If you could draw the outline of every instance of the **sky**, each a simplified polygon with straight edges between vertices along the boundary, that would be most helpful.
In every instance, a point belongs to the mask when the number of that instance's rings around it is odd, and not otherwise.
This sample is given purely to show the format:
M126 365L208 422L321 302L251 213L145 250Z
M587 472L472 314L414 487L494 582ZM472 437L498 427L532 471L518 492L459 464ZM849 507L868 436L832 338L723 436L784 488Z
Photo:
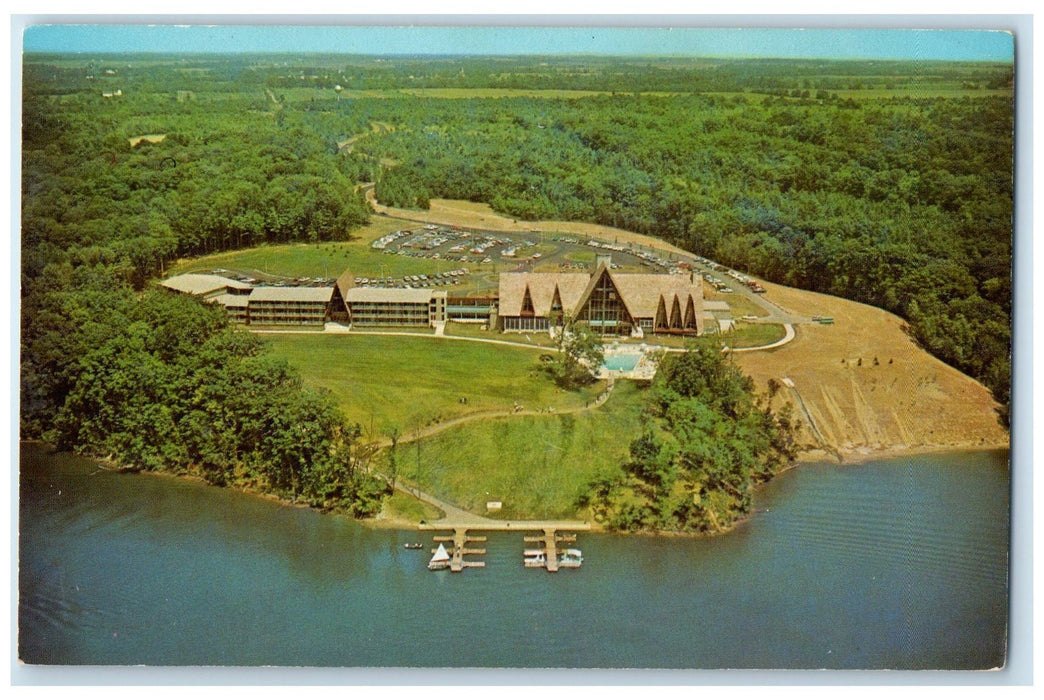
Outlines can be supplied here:
M33 52L223 52L296 52L375 54L470 54L493 55L554 54L646 55L688 55L706 57L777 57L781 58L959 60L1013 61L1014 53L1013 35L1003 31L969 30L903 30L872 28L859 29L699 28L610 27L456 26L328 26L274 25L272 19L261 19L268 24L174 25L168 16L163 24L47 24L30 24L23 29L23 50Z

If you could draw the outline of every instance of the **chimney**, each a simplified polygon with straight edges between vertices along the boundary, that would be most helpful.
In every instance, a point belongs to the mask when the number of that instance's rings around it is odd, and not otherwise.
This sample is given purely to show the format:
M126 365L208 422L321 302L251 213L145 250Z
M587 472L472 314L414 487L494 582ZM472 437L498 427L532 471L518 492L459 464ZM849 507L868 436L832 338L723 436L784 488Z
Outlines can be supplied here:
M603 266L608 269L612 268L611 267L611 254L596 254L594 269L595 273Z

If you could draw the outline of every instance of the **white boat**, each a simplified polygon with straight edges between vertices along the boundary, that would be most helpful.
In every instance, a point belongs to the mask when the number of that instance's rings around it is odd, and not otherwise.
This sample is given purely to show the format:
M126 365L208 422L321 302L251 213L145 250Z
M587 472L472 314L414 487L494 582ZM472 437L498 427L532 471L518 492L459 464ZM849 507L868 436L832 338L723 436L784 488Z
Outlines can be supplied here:
M546 556L544 550L533 549L524 551L524 566L529 567L542 567L546 566Z
M429 570L437 570L449 568L451 559L443 544L441 543L429 562L428 566Z
M582 553L580 549L566 549L559 559L559 566L580 566L583 560Z

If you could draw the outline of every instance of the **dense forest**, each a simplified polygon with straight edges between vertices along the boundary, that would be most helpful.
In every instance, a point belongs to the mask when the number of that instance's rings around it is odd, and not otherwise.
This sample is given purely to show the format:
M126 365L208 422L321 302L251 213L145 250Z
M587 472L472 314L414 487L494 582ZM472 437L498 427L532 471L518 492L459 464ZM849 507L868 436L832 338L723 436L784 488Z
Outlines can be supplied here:
M30 361L22 366L23 436L40 436L57 446L113 461L116 465L193 474L215 484L248 487L294 501L357 515L375 515L389 487L366 472L370 448L360 440L360 427L345 425L326 395L306 388L284 362L270 357L257 337L231 329L223 310L155 289L138 296L109 268L86 265L64 270L49 270L63 276L51 279L52 289L28 296L23 313L33 321L23 329L23 352Z
M253 482L295 497L368 511L379 486L355 476L357 433L337 420L324 397L305 392L291 372L194 303L148 292L149 283L175 258L273 242L344 240L370 216L358 186L373 181L382 203L421 208L435 197L479 200L516 217L592 221L650 234L766 279L871 303L902 315L915 338L932 353L986 383L1006 408L1010 390L1010 356L1013 116L1012 65L994 64L574 58L420 58L247 56L27 56L24 60L21 161L21 434L150 467L196 469L215 482ZM311 428L288 453L285 445L228 442L260 421L268 426L282 404ZM218 430L173 430L211 413L225 417ZM321 473L356 478L347 493L327 493ZM343 457L314 463L315 474L294 467L327 452Z
M703 338L686 352L662 356L646 408L643 432L630 443L630 457L619 474L608 474L595 481L577 505L591 509L596 520L613 529L631 531L722 532L750 511L753 486L771 478L794 460L799 449L795 441L797 426L789 404L774 412L768 407L780 387L772 382L767 396L756 395L752 380L732 364L730 355L722 353L720 342Z
M161 74L149 82L152 91L136 97L125 87L117 97L102 97L99 89L75 94L60 91L61 70L28 63L24 84L22 166L21 434L127 466L195 474L213 483L249 487L296 501L362 516L379 512L387 486L367 473L368 449L357 426L346 425L327 396L307 389L287 365L272 358L257 338L231 329L223 311L147 287L175 257L271 241L344 239L369 216L354 184L365 177L330 147L279 114L263 112L267 95L230 94L215 103L166 93ZM87 74L105 75L105 69L81 65L76 72L81 84ZM134 136L158 133L165 139L132 143Z

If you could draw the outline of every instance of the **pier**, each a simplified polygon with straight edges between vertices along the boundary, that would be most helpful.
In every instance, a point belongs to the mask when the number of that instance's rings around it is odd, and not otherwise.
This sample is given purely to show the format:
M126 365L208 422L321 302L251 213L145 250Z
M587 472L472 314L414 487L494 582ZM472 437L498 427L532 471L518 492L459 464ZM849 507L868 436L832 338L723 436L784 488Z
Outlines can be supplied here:
M561 529L573 532L590 530L590 524L568 521L499 521L486 520L476 523L456 523L440 521L432 523L421 522L418 526L418 530L439 532L452 531L451 535L435 535L432 540L437 543L452 543L450 570L459 573L465 568L484 568L485 562L464 558L468 556L485 555L486 549L469 547L471 543L486 542L486 537L469 535L469 531L491 531L540 532L540 535L524 535L523 542L541 543L545 558L542 566L550 572L556 572L560 568L573 568L581 566L578 561L560 557L557 544L575 542L576 534L557 534Z
M453 536L434 536L432 541L444 543L452 542L450 566L450 571L459 573L465 568L480 568L485 566L484 561L467 560L463 558L468 555L483 555L487 552L484 548L468 548L469 543L486 541L486 537L469 537L467 533L468 527L460 526L451 526L441 529L453 529ZM433 554L437 550L432 550Z
M555 528L544 528L544 534L539 536L524 536L523 541L533 543L539 543L543 545L545 560L544 567L550 572L556 572L560 568L576 568L580 566L579 562L567 560L560 561L557 546L559 544L573 543L577 540L575 534L557 534Z

